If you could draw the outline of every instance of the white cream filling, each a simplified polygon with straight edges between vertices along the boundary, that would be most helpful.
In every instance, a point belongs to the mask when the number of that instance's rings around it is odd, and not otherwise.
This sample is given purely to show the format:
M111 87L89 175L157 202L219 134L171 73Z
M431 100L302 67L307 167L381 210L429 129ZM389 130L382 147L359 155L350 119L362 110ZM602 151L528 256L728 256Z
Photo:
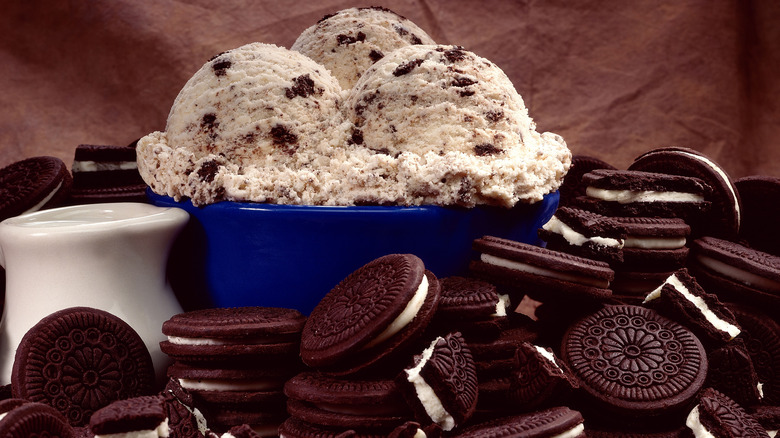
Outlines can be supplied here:
M74 161L70 171L75 172L94 172L99 171L122 170L133 170L138 168L136 161L99 162L88 160L82 161Z
M757 388L759 395L759 399L763 399L764 398L763 387L764 384L760 382L758 383L757 384Z
M609 287L609 281L591 277L561 272L539 267L516 261L506 259L492 255L483 253L480 258L482 262L492 265L505 268L542 276L556 278L567 281L575 282L581 284L601 288L605 288Z
M93 436L96 438L148 438L169 437L169 429L168 420L167 418L153 430L144 430L110 434L99 435L97 434Z
M692 193L671 191L650 191L628 190L615 190L603 189L590 186L586 188L586 195L596 199L624 204L629 203L654 202L673 202L677 203L688 202L700 202L704 201L704 196Z
M542 347L534 345L535 349L547 360L560 369L559 365L557 363L553 354L553 353Z
M52 191L45 197L39 202L33 206L22 213L23 214L34 212L40 210L45 204L51 200L60 189L62 185L62 182L60 182L53 191Z
M511 302L508 294L502 294L504 295L499 295L498 300L496 304L496 312L490 316L497 317L503 317L507 316L507 309L510 305Z
M414 295L405 308L388 327L375 338L362 348L370 348L388 339L397 333L411 322L415 318L422 307L426 299L429 287L427 276L423 273L423 278Z
M766 431L770 438L775 438L777 436L778 430L766 430Z
M186 389L208 391L262 391L280 387L278 380L269 379L266 380L238 381L215 379L178 379L181 386Z
M660 297L662 288L666 284L670 285L687 300L692 303L712 326L718 330L727 333L731 340L740 334L740 328L718 317L707 305L703 298L695 295L673 274L666 279L665 283L660 286L648 294L644 301L646 303Z
M415 433L414 437L412 438L427 438L427 436L423 430L418 428L418 429Z
M5 413L0 413L0 420L1 422L3 418L4 419L7 414L7 412L3 412Z
M571 429L556 435L551 436L550 438L573 438L577 437L585 432L584 423L580 423Z
M684 247L686 243L686 237L670 237L666 238L660 237L634 236L628 235L624 242L624 248L656 249L678 249Z
M739 206L739 202L737 202L737 197L734 186L729 183L729 178L723 169L710 160L702 156L682 151L678 151L682 154L693 158L703 162L718 174L728 188L733 201L736 213L737 223L737 229L739 229L741 221L741 212Z
M588 237L578 232L563 222L559 220L556 216L552 216L550 220L543 225L543 229L561 235L569 244L577 246L582 246L588 242L592 242L597 245L609 247L622 248L624 243L622 239L616 239L612 238L595 236L593 237Z
M279 336L251 337L247 338L235 339L200 338L195 338L172 336L168 336L168 341L173 344L182 345L200 346L235 345L242 345L249 344L256 345L269 344L281 342L289 342L289 337Z
M731 279L743 284L750 286L754 286L760 289L772 291L776 292L780 292L780 282L775 281L747 271L730 265L710 257L702 255L698 255L697 260L703 265Z
M686 419L686 425L693 433L695 438L715 438L715 436L711 433L701 424L699 416L699 405L693 408Z
M416 395L424 408L426 413L432 421L440 425L444 431L451 431L455 425L455 420L446 410L432 388L424 379L421 375L421 371L431 357L438 341L444 339L438 336L422 353L420 361L411 369L405 370L407 376L407 380L414 385Z

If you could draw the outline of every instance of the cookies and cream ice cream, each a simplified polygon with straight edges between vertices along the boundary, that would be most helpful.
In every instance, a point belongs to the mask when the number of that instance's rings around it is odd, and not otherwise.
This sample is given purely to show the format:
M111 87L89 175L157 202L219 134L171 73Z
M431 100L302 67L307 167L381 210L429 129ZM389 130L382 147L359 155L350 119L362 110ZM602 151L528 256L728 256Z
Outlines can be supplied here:
M457 205L469 207L483 204L510 207L519 202L535 202L558 188L570 165L571 155L562 138L550 133L539 134L522 100L503 71L493 63L457 46L408 45L387 53L364 72L353 88L345 91L328 69L299 52L267 44L253 43L222 53L205 64L184 86L171 108L165 132L155 132L140 139L137 147L139 172L154 192L178 199L190 198L196 206L225 200L283 204L324 205Z
M325 17L314 25L304 30L290 48L303 53L328 68L345 90L351 88L368 68L387 54L398 48L415 44L435 44L434 40L422 29L409 20L387 9L378 7L350 8Z

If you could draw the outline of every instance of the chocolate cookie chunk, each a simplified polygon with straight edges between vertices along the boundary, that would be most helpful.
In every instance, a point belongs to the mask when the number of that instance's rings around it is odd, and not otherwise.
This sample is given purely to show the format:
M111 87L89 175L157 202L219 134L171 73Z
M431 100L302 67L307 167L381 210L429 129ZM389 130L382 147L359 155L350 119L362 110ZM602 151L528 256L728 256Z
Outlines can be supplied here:
M644 307L625 305L612 305L585 317L572 325L565 334L561 346L562 359L566 362L586 395L594 415L603 417L617 414L625 418L644 418L671 415L687 408L704 384L708 368L706 353L700 341L686 328Z
M549 349L525 342L516 351L516 361L517 367L514 373L514 379L509 388L512 405L522 411L529 411L555 405L571 390L579 386L566 365Z
M733 240L737 238L741 225L741 200L731 178L720 165L710 158L699 152L692 149L679 147L667 147L650 151L636 158L634 162L629 166L629 170L664 173L697 178L701 180L711 188L710 192L705 195L705 200L711 204L710 212L705 220L698 223L692 223L693 235L696 237L708 235Z
M453 333L443 337L438 337L419 355L414 357L414 364L400 373L396 380L418 421L423 424L436 423L445 431L450 431L467 421L475 411L477 402L478 384L474 360L460 333Z
M706 386L716 389L742 406L748 407L758 405L763 396L762 386L755 371L752 360L742 339L738 338L725 345L710 351L708 355L709 362L717 365L710 368L707 378Z
M743 339L755 370L762 385L762 403L780 405L780 324L764 312L755 307L750 306L729 304L730 308L742 328L741 339Z
M439 302L440 292L438 281L434 275L425 269L422 260L412 254L392 254L373 260L348 276L326 295L313 310L304 327L301 339L301 358L307 365L320 368L336 374L345 374L366 368L412 342L430 321Z
M72 178L65 164L58 158L47 156L40 156L19 161L0 169L0 221L21 214L59 206L63 204L67 198L72 184Z
M29 330L22 339L16 353L11 376L14 396L48 404L61 412L73 426L87 425L91 414L117 400L152 394L154 390L155 376L150 355L139 335L127 324L119 318L105 311L84 307L73 307L56 312L44 318Z
M712 436L730 438L768 438L769 436L764 428L738 404L728 397L718 391L711 388L705 388L699 398L699 403L690 413L686 420L686 426L691 429L695 436Z

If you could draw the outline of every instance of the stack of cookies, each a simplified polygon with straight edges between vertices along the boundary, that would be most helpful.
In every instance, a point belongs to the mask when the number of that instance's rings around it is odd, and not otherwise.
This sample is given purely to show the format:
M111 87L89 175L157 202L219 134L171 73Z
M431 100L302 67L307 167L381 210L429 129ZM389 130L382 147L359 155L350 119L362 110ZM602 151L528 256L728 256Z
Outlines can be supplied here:
M164 323L162 330L169 340L161 342L161 350L175 360L168 370L168 375L192 396L194 406L198 407L206 418L209 429L220 433L243 424L249 425L261 436L275 436L279 425L287 418L283 388L285 382L303 368L298 356L301 332L306 318L296 310L263 307L197 310L176 315Z

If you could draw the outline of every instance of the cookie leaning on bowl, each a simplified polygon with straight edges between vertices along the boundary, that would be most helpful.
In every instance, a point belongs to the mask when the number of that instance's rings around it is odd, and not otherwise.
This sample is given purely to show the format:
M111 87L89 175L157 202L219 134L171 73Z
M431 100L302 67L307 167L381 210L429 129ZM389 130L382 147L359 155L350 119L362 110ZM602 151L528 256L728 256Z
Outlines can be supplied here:
M393 359L406 360L403 351L414 344L433 316L440 298L440 289L438 280L433 273L427 271L421 259L411 254L391 254L376 259L359 268L344 279L328 293L312 311L302 331L300 353L304 363L321 371L338 375L354 373Z

